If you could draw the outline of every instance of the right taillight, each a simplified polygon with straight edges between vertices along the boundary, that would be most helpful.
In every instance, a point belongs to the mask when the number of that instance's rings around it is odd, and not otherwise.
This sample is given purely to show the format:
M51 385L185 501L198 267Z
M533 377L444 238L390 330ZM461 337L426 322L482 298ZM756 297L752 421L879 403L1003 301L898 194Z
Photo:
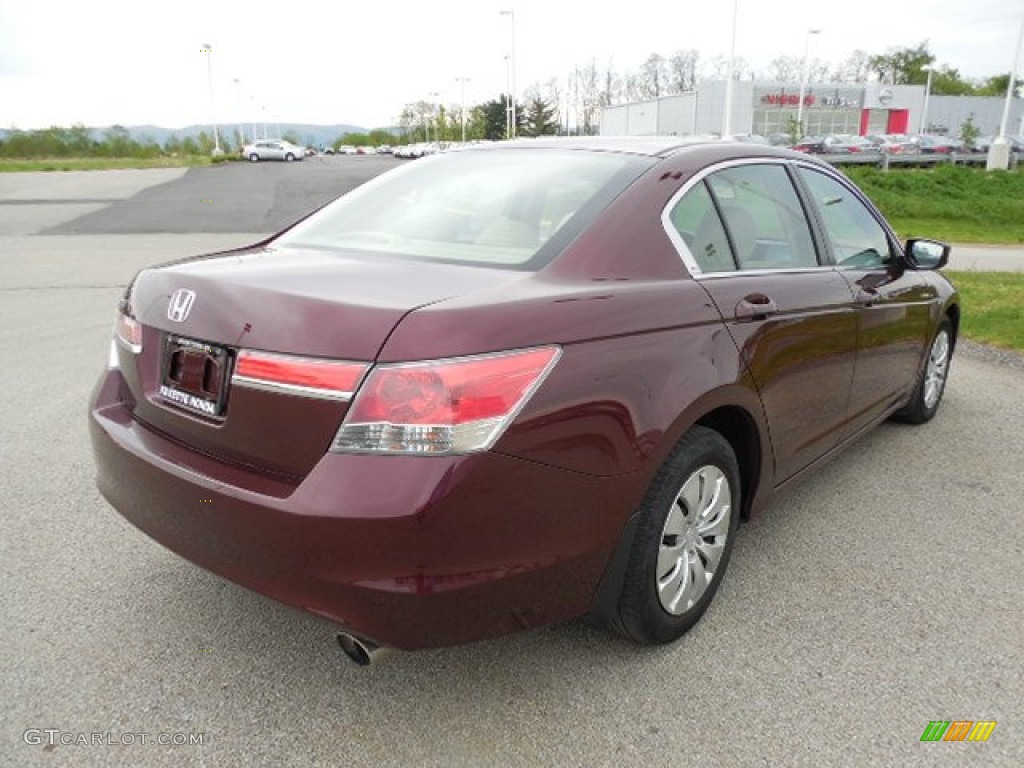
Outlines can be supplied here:
M359 389L332 446L334 452L438 455L475 452L489 449L539 386L554 365L561 351L556 346L469 357L404 364L384 364L373 368Z

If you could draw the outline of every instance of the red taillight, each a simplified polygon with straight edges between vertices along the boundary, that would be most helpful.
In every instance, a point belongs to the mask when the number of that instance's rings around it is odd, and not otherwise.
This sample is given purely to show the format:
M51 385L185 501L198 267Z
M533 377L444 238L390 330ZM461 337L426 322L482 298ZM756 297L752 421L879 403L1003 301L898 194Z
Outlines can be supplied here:
M365 363L309 358L245 350L239 350L232 383L301 395L348 400L369 366Z
M334 442L335 451L392 453L461 453L485 450L493 444L553 366L560 351L555 346L513 352L410 364L382 365L373 369L360 389Z
M142 326L138 321L126 314L118 311L115 322L115 336L123 345L134 353L139 354L142 349Z

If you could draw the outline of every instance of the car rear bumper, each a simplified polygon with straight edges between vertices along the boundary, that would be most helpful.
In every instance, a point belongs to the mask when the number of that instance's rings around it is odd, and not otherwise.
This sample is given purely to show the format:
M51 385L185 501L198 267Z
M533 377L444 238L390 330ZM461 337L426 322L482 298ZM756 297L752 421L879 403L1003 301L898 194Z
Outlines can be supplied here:
M586 613L625 522L636 503L634 483L593 477L495 453L448 457L406 457L327 454L299 484L202 455L135 420L120 402L121 373L114 369L103 375L94 392L89 421L100 492L127 520L172 551L217 574L270 597L327 618L380 645L410 650L463 643L567 619Z

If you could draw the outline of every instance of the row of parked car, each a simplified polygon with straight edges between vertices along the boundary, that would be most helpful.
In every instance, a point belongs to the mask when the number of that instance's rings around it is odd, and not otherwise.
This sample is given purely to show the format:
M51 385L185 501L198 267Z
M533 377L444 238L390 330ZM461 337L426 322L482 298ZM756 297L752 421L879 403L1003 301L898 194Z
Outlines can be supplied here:
M393 150L390 146L384 145L375 148L363 146L342 145L337 148L329 147L318 149L298 145L282 139L263 139L244 146L240 151L240 156L253 162L268 160L282 160L290 162L317 155L352 155L391 154Z
M927 134L920 135L900 134L872 134L861 136L839 134L837 135L806 137L792 147L796 150L812 154L843 154L866 153L889 154L952 154L983 153L989 150L994 137L979 137L968 145L962 140L946 136ZM1024 141L1017 137L1007 137L1011 144L1011 151L1024 153Z
M859 136L844 134L806 137L794 145L790 145L783 135L765 137L754 134L734 135L734 140L762 144L786 145L804 153L833 155L852 154L948 154L983 153L989 150L994 137L979 137L968 146L963 141L940 135L874 134ZM253 162L264 160L294 161L318 154L331 155L358 155L391 154L398 158L412 159L435 154L460 146L458 142L423 142L393 147L386 145L375 147L346 145L318 150L293 144L281 139L258 140L242 148L240 155ZM1012 152L1024 153L1024 139L1013 136L1007 138Z
M397 158L413 159L448 151L462 146L460 142L449 142L423 142L394 146L382 146L375 149L371 147L359 147L360 152L347 152L345 146L339 147L338 154L390 154ZM327 154L332 154L328 150Z
M341 144L337 148L329 147L323 150L321 154L330 155L365 155L392 154L394 150L390 145L383 145L376 147L361 145L349 145Z
M240 156L253 162L268 160L298 161L306 157L318 155L393 155L400 158L417 158L442 152L451 148L455 143L447 142L416 143L394 147L383 145L378 147L346 145L317 149L297 145L282 139L264 139L245 145L240 151Z

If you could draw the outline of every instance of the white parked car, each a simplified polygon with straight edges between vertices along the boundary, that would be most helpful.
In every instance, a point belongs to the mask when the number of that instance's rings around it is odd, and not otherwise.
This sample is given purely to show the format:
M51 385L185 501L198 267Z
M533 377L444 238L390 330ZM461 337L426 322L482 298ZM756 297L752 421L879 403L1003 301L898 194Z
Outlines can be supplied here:
M304 159L306 152L305 148L280 139L263 139L243 147L242 154L252 162L257 162L263 160L283 160L288 162Z

